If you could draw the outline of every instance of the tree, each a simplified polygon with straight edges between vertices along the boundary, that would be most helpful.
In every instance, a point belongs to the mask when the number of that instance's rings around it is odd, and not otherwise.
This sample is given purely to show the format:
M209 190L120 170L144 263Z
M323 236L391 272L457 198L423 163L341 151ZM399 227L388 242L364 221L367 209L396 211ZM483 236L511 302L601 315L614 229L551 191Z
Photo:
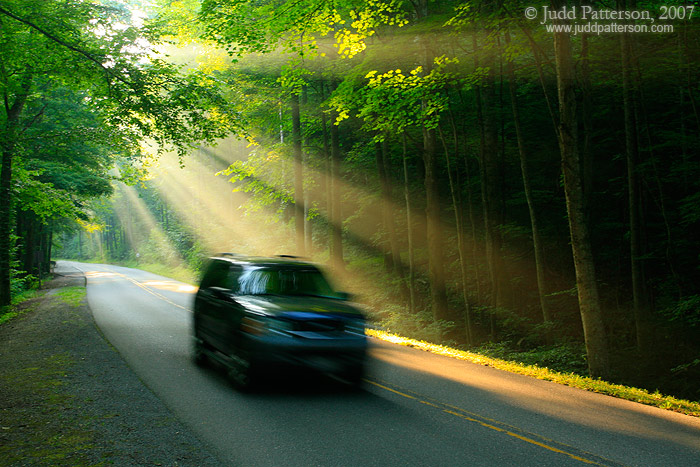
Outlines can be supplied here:
M576 103L573 59L571 45L571 38L567 32L554 33L554 42L557 71L557 83L559 103L559 143L569 225L572 251L576 275L576 281L581 318L583 324L590 376L605 378L609 376L610 368L608 346L600 301L590 238L585 216L581 171L578 145Z
M538 214L535 207L533 190L531 182L530 167L521 123L520 108L518 102L516 78L512 59L506 63L509 83L509 90L514 126L517 142L524 191L530 219L539 299L544 324L552 323L552 318L547 299L547 288L544 267L544 251L538 219ZM511 45L511 33L506 29L505 34L506 47Z
M132 149L139 139L149 138L159 144L160 152L173 145L183 157L193 142L204 141L213 142L236 128L214 82L197 72L181 74L178 68L155 56L154 51L160 32L156 26L130 27L131 13L125 8L96 3L67 4L55 1L29 1L3 0L0 4L0 33L3 46L0 56L0 84L5 104L0 119L2 154L2 172L0 176L0 266L0 306L10 303L11 254L10 235L13 229L13 162L20 157L30 157L20 137L41 120L47 106L27 104L41 101L45 93L57 85L85 92L85 103L108 125L124 134L125 150Z

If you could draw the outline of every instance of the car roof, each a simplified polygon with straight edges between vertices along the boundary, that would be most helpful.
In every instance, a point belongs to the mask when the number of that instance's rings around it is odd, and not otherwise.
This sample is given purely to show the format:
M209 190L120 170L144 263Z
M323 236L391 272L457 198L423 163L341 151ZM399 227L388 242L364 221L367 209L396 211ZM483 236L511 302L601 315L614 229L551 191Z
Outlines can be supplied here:
M220 253L210 259L215 260L221 260L233 263L265 267L276 267L281 266L294 268L317 269L316 265L308 261L304 261L297 257L289 255L280 255L272 257L252 256L241 255L233 253Z

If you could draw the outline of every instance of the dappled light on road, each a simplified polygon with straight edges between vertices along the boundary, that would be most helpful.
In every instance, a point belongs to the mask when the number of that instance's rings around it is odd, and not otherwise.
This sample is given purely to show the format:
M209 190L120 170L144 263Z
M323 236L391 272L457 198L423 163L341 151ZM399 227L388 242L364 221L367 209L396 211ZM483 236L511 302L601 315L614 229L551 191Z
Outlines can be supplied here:
M116 274L112 272L96 271L89 271L84 274L89 278L99 278L106 277L115 276Z
M183 284L178 282L172 281L166 281L150 280L142 282L144 286L157 289L183 293L189 293L193 294L197 292L197 287L187 284Z

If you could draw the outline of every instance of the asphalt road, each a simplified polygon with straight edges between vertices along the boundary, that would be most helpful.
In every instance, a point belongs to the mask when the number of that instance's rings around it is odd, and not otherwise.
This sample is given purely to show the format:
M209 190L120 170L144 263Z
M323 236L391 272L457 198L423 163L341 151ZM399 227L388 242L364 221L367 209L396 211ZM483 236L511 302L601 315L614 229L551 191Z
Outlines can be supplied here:
M571 465L700 466L700 420L657 409L379 341L372 342L370 371L363 390L353 391L337 381L321 377L304 380L274 380L269 388L249 395L234 391L220 372L196 367L191 359L191 305L195 290L188 285L143 271L115 266L64 262L86 273L88 302L99 328L141 379L219 458L224 466L558 466Z

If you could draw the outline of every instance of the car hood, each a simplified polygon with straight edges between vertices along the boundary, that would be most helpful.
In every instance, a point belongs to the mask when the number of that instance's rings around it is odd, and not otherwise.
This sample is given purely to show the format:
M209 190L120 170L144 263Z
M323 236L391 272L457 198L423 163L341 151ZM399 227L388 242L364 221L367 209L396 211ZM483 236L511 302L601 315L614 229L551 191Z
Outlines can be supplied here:
M340 315L350 317L362 318L364 315L358 308L349 303L339 299L308 296L289 296L267 295L247 295L235 297L237 302L252 312L269 315L278 316L291 313L306 313Z

